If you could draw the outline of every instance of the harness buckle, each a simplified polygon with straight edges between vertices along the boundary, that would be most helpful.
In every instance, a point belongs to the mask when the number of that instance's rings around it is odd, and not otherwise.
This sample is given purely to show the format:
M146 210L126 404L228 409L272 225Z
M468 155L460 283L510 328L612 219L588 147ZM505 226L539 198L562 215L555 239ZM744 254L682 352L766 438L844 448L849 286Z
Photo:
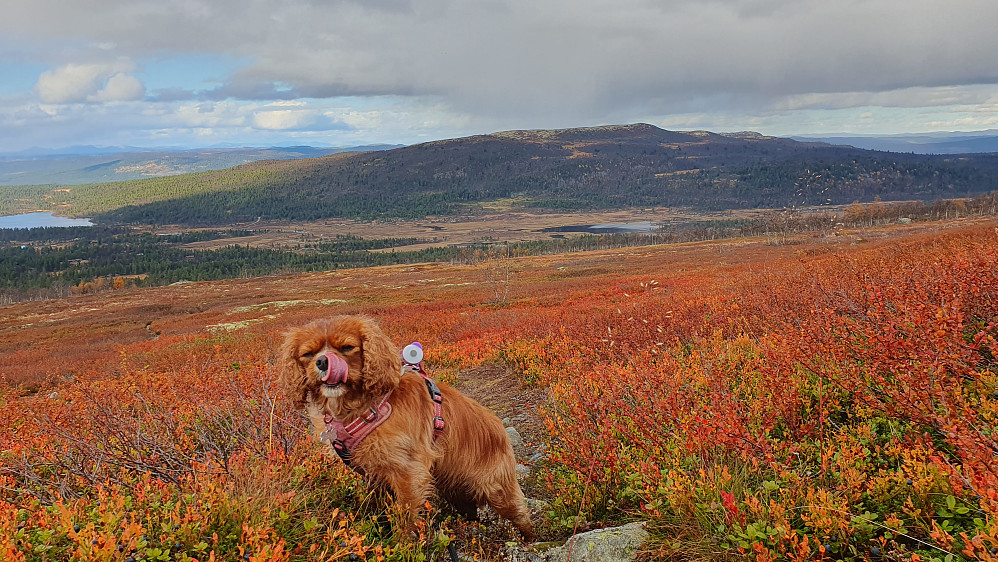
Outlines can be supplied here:
M341 440L337 439L332 441L331 445L334 451L341 459L345 464L349 465L350 463L351 455L345 444Z
M435 382L428 378L429 377L424 377L424 381L426 385L432 401L438 404L442 404L442 396L441 392Z
M433 419L434 431L439 432L444 429L445 425L443 418L439 416L435 416Z
M364 422L370 424L378 418L378 412L372 407L363 417Z

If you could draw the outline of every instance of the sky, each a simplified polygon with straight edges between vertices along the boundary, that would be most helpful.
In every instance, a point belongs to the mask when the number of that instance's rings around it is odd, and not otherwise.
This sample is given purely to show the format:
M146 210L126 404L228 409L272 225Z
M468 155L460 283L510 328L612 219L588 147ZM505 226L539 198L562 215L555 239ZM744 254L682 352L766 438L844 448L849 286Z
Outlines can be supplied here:
M673 130L754 131L772 135L879 134L998 129L998 2L987 0L369 0L0 0L0 152L81 145L152 147L405 144L513 129L557 128L643 122Z

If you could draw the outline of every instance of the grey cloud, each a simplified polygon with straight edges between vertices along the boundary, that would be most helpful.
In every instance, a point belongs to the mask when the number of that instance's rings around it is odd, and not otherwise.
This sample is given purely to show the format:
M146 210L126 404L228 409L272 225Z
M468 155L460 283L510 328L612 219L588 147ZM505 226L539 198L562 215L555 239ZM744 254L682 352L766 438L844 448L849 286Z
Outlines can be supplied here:
M223 85L217 88L197 93L199 99L212 100L237 99L242 100L293 100L301 97L297 90L272 82L235 81Z
M726 109L778 107L792 96L895 91L902 97L915 88L998 83L998 36L993 29L998 17L998 2L955 0L944 3L931 0L575 0L460 2L456 0L344 0L325 2L245 2L241 0L82 0L70 3L54 0L18 3L0 25L0 31L55 38L72 37L134 59L164 53L220 53L253 59L217 89L197 94L203 99L282 99L360 95L436 96L458 113L536 122L567 122L625 113L698 112L707 100ZM834 103L865 103L859 96L844 96Z
M850 92L803 94L790 96L774 104L774 108L781 110L818 109L838 109L871 106L877 107L916 108L962 105L974 105L987 103L995 94L995 87L978 87L970 85L958 87L953 86L908 88L881 92Z

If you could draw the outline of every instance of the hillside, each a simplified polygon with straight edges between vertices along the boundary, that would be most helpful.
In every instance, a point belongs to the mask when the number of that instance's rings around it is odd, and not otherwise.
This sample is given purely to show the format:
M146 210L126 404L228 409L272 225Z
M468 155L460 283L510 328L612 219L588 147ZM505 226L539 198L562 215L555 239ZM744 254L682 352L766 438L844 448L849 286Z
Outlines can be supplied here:
M502 200L525 207L542 209L617 208L632 206L686 206L703 210L755 208L849 203L853 201L931 199L962 196L998 189L998 155L964 155L956 157L885 153L743 133L673 132L642 124L545 131L514 131L427 143L380 152L343 154L294 161L259 162L223 171L121 183L83 186L60 192L41 190L29 196L22 190L20 208L33 202L74 215L96 215L100 220L118 222L198 224L221 224L260 218L307 220L330 218L420 217L458 212L474 212L481 204Z
M977 220L845 230L836 236L797 235L791 244L775 246L761 238L528 257L473 265L437 263L185 284L7 305L0 321L0 560L269 560L274 562L348 560L439 560L452 540L464 558L498 562L518 538L507 525L488 518L483 525L455 518L435 499L418 534L392 532L393 504L338 462L322 455L305 417L276 386L282 332L321 317L358 312L374 316L395 342L421 341L430 373L474 396L522 434L525 447L517 450L525 492L534 499L541 539L562 542L572 531L647 520L646 560L993 560L998 542L998 447L994 439L998 409L998 220ZM509 298L497 303L496 288L506 282ZM496 265L511 275L495 277Z

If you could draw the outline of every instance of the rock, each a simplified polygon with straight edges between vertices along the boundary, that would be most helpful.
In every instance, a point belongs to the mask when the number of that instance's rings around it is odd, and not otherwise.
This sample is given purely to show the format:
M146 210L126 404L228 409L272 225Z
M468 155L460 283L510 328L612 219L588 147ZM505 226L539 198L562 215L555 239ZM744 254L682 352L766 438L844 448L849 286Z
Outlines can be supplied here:
M506 432L517 459L522 460L529 458L534 452L533 450L525 445L522 437L515 427L507 427Z
M549 502L544 500L527 497L525 499L525 503L528 509L532 512L543 512L547 511L550 506Z
M545 562L545 558L520 546L515 544L506 544L501 549L503 562Z
M501 422L505 428L510 426L512 422L510 418L511 417L506 417L501 420Z
M648 537L648 532L644 528L644 522L637 522L619 527L602 529L578 534L568 540L565 545L541 553L542 559L552 562L630 562L635 559L635 554Z
M532 463L536 462L545 456L543 451L539 451L535 453L528 459L528 462Z
M509 438L511 444L515 450L523 446L523 441L521 436L517 430L513 427L506 427L506 432Z
M517 463L515 467L515 471L519 480L525 479L529 477L532 471L529 467L523 464Z

